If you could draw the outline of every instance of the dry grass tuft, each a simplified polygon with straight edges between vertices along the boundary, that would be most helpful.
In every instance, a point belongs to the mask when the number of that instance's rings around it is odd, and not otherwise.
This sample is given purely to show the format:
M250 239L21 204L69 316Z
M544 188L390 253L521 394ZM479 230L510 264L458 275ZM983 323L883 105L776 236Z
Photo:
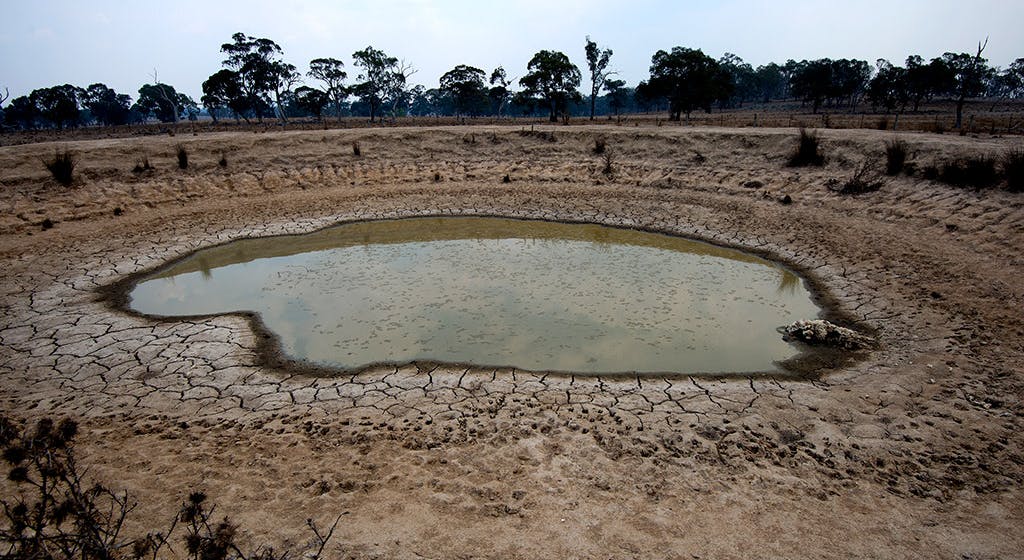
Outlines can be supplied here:
M809 132L805 129L801 128L796 149L789 159L788 164L791 167L814 166L820 166L824 164L824 157L820 152L820 139L815 132Z
M56 151L54 157L49 160L44 160L44 164L55 180L60 184L67 187L73 183L73 172L78 160L70 151L65 149Z

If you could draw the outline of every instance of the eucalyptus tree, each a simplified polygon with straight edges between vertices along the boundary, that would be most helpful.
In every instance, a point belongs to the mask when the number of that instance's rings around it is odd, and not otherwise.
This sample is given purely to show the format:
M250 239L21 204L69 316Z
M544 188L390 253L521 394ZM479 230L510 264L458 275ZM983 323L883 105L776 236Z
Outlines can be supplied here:
M650 79L637 88L639 94L648 98L665 98L669 105L669 120L679 121L682 113L686 114L688 120L691 112L697 109L710 110L713 102L729 98L732 92L731 76L721 68L718 62L706 55L700 49L692 49L676 46L669 52L660 50L653 55L650 70Z
M594 120L597 94L600 92L608 78L613 73L607 70L613 51L609 49L600 50L597 44L587 36L585 47L586 56L590 73L591 84L590 101L590 120Z
M465 65L458 65L451 70L442 75L439 81L441 91L451 96L456 114L469 115L479 115L485 110L488 100L487 90L485 84L485 73L482 69Z
M340 123L342 117L343 105L348 95L348 91L344 84L348 74L344 70L344 62L333 58L318 58L310 61L310 70L307 75L323 82L324 86L323 90L334 108L336 117Z
M490 88L488 91L488 96L493 104L495 114L500 118L502 115L505 107L512 97L512 93L508 87L511 83L503 67L499 65L491 74L489 80Z
M559 114L567 115L570 101L581 102L582 98L578 90L581 80L580 70L573 64L565 54L557 51L542 50L536 53L528 63L526 75L519 80L524 96L540 101L548 108L550 122L557 122Z
M220 50L228 56L222 64L236 73L238 88L245 100L244 104L252 111L261 122L265 109L270 103L270 95L273 94L279 105L284 91L297 81L295 67L282 61L283 51L279 45L270 39L251 37L241 33L237 33L232 36L232 43L224 43ZM283 108L278 106L279 114L284 118Z

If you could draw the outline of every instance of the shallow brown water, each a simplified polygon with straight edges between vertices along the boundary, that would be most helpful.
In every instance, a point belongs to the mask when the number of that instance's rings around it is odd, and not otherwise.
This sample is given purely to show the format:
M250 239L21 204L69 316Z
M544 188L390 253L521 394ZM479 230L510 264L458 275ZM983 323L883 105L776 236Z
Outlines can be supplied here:
M434 361L587 373L720 373L777 371L777 362L794 357L799 350L782 340L776 328L800 318L813 318L820 313L799 278L785 268L746 253L671 236L593 225L459 216L351 223L304 235L242 240L198 252L140 282L131 293L131 309L147 315L182 316L254 311L278 337L284 353L294 359L347 370L384 362Z

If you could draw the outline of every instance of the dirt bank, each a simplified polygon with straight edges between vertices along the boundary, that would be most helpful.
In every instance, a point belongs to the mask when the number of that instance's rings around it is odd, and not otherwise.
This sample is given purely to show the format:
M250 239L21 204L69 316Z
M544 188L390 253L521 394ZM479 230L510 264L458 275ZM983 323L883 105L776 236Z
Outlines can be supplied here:
M1024 421L1024 281L1024 197L996 189L975 193L902 175L868 196L842 197L825 188L829 179L846 179L864 157L879 157L892 132L824 131L825 167L785 168L797 132L790 129L475 127L219 134L68 142L79 157L78 185L64 189L51 181L39 161L58 146L40 143L0 148L0 257L4 269L0 331L0 403L7 414L31 419L48 413L83 420L81 451L93 474L139 496L135 527L163 521L190 488L202 488L253 537L262 542L302 541L305 518L344 515L335 543L339 555L363 558L554 557L604 558L903 557L1015 558L1024 550ZM586 221L663 230L771 253L815 276L836 306L875 332L884 344L864 360L811 382L760 378L717 380L685 377L605 380L501 370L384 368L336 379L317 379L262 367L253 351L259 342L243 319L228 317L164 324L112 312L97 289L200 247L244 236L304 232L342 220L452 213ZM997 154L1022 140L903 134L919 166L966 154ZM592 150L595 136L605 136L612 154L612 174ZM177 142L189 149L191 168L179 171L173 161ZM134 174L131 167L146 156L157 169Z

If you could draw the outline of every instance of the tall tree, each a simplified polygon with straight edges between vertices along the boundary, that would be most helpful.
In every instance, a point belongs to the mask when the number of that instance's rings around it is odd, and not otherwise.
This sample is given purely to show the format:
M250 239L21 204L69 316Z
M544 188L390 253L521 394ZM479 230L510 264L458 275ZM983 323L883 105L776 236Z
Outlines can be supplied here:
M988 95L998 100L992 106L989 111L994 110L999 100L1014 99L1024 97L1024 58L1018 58L1007 68L993 75L990 81Z
M665 98L669 104L669 119L679 121L683 112L688 118L693 110L700 109L710 110L713 102L728 98L732 92L731 76L721 69L720 65L701 51L677 46L670 52L660 50L653 55L650 70L650 80L637 89L644 95Z
M389 95L393 94L398 86L398 80L404 87L405 77L403 73L399 79L399 62L397 58L389 56L381 50L369 46L364 49L353 53L354 64L362 69L357 79L361 81L354 86L354 92L368 105L370 114L370 121L373 122L382 105Z
M591 80L590 111L590 120L594 120L596 103L596 97L603 87L609 76L614 73L607 70L613 51L609 49L600 50L597 44L587 35L585 49Z
M946 53L942 56L942 60L949 72L951 78L949 91L956 103L956 118L954 128L961 129L963 108L967 99L984 94L987 82L993 72L987 65L987 60L981 56L987 44L987 38L984 44L979 43L976 54L972 55L967 53Z
M485 83L485 72L478 68L465 65L458 65L440 77L440 90L450 95L453 101L456 114L478 115L485 109L488 98Z
M882 106L887 112L894 111L898 114L905 109L910 100L909 90L907 86L907 72L905 68L895 66L883 59L879 59L876 64L878 70L870 81L867 90L867 96L874 107Z
M78 125L81 119L80 102L84 97L85 93L83 89L67 84L38 89L31 92L29 98L36 107L40 116L59 129Z
M526 75L520 79L520 84L524 89L524 94L542 100L549 110L549 121L557 122L559 114L568 114L568 105L570 101L580 102L583 98L578 91L581 80L581 75L578 68L570 62L569 58L562 52L543 50L535 54L529 62Z
M39 111L35 103L31 100L29 96L21 96L13 99L11 101L4 111L4 122L9 125L21 129L34 129L38 124L40 117Z
M833 91L832 62L830 59L820 59L813 61L803 61L797 64L793 69L790 81L792 93L804 101L812 103L812 113L817 113L824 102L830 96Z
M280 61L271 62L270 82L275 102L281 122L287 124L287 113L286 109L285 98L289 96L293 87L301 81L301 75L294 65Z
M202 85L203 94L201 101L216 124L218 117L218 113L225 109L231 110L236 120L243 117L248 121L247 107L248 109L247 99L242 90L238 74L232 70L222 69L210 76Z
M332 58L318 58L311 61L308 75L324 83L323 91L327 94L329 100L334 108L336 117L340 123L342 117L343 105L348 94L347 89L344 85L344 81L347 77L342 61Z
M185 102L187 96L179 95L173 86L160 83L154 84L145 84L139 88L139 96L133 108L146 118L154 117L164 123L177 123L182 115L186 110Z
M83 105L88 108L95 120L104 125L119 125L126 124L130 119L131 97L125 94L118 94L112 89L101 83L89 85L85 91L83 99Z
M330 98L327 93L321 90L307 86L301 86L296 89L294 93L295 102L298 107L307 113L313 115L319 122L322 118L323 109L330 102Z
M509 101L511 97L511 93L508 87L511 83L503 67L499 66L491 73L489 80L491 87L488 91L488 96L491 100L493 105L495 114L500 118L506 105Z
M269 96L283 83L282 60L283 51L279 45L270 39L251 37L241 33L237 33L232 36L232 43L224 43L220 50L228 56L223 62L224 66L236 72L240 88L246 98L246 103L261 122L265 107L269 106Z
M609 107L613 110L616 117L618 116L621 110L627 106L629 93L625 87L625 80L609 79L604 82L604 88L608 95L608 99Z

